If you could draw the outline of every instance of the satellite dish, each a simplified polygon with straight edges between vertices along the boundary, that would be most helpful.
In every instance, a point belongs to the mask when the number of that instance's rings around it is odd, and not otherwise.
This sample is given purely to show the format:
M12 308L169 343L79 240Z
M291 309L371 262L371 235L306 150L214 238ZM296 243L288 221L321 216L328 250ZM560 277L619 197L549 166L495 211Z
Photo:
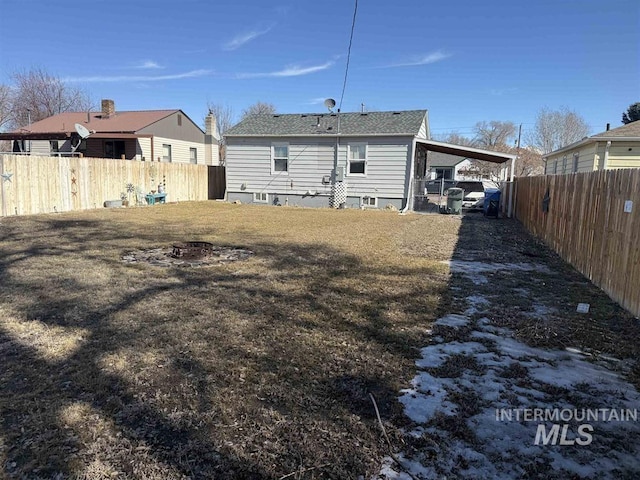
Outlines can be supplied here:
M335 99L329 98L324 101L324 105L331 111L331 109L335 107L336 103Z
M83 139L87 138L91 133L88 129L81 124L76 123L75 125L75 129L79 136Z

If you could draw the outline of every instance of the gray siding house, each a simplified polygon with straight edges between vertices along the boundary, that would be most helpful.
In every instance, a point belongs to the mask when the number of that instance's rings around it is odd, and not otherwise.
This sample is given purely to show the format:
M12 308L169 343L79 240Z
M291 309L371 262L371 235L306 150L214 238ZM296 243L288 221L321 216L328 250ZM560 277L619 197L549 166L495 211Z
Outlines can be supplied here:
M426 110L388 112L304 114L264 114L251 116L226 131L226 183L228 200L255 203L322 207L381 208L392 205L400 209L406 207L412 186L412 178L426 175L426 149L418 143L429 139L429 129Z

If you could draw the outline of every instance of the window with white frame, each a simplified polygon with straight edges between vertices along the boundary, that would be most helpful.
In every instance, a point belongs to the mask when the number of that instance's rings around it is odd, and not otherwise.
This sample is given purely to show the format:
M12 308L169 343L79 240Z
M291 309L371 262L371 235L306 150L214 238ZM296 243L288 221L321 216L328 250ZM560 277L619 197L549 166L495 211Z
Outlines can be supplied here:
M363 197L362 198L362 205L365 207L377 207L377 198L375 197L365 196Z
M352 143L348 145L348 175L366 175L367 151L367 143Z
M197 148L191 147L190 148L190 163L195 164L197 164Z
M573 158L573 172L576 173L578 172L579 164L579 153L574 153Z
M288 143L272 143L271 153L272 155L271 170L272 174L288 173L289 147Z
M265 192L254 192L253 195L253 201L257 203L268 203L268 194Z
M163 144L162 147L163 156L162 159L163 162L172 162L172 158L171 145L167 144Z

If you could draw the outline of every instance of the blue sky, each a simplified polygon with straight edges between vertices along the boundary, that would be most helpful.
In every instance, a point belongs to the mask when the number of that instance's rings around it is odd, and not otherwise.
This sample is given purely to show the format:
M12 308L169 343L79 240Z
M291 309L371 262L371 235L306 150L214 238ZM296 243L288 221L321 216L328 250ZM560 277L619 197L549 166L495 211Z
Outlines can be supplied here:
M9 84L11 72L38 66L88 91L98 108L101 98L112 98L118 110L181 108L195 121L201 124L208 102L228 104L238 116L244 108L258 101L272 102L280 113L326 112L321 100L330 96L339 101L344 77L354 0L237 0L233 1L185 0L168 2L160 0L0 0L0 82ZM588 0L488 1L359 0L348 78L342 111L358 111L363 102L369 110L428 109L433 135L455 132L469 134L474 123L484 120L512 121L529 129L540 107L574 109L586 119L594 133L604 130L606 122L619 127L621 115L631 103L640 101L640 5L637 0Z

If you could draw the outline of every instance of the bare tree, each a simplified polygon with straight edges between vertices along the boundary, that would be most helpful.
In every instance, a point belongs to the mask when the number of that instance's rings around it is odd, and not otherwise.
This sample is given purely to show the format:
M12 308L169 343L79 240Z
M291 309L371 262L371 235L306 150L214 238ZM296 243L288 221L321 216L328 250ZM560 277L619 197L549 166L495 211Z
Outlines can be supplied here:
M14 83L14 91L12 105L13 128L23 127L28 124L29 118L33 122L67 111L84 111L91 108L92 103L88 95L80 89L70 86L57 77L52 75L40 68L35 68L31 70L15 73L11 76Z
M475 124L474 129L476 145L483 148L507 145L509 141L514 139L516 132L516 125L512 122L494 121L482 121Z
M276 108L273 104L259 101L254 104L250 106L242 112L241 119L243 120L252 115L261 114L272 114L276 113Z
M12 93L11 88L7 85L0 84L0 132L4 130L5 126L7 126L11 123L12 119Z
M436 136L436 140L439 141L456 145L465 146L475 146L475 140L467 137L456 132L445 134Z
M580 140L589 135L590 129L587 123L579 114L574 111L570 110L566 107L562 107L559 111L555 111L544 108L539 111L536 120L534 128L528 135L528 143L539 149L544 154L548 153Z
M208 111L214 115L215 117L218 130L221 136L221 141L225 131L229 129L235 122L233 110L231 106L227 104L208 102L207 105Z

